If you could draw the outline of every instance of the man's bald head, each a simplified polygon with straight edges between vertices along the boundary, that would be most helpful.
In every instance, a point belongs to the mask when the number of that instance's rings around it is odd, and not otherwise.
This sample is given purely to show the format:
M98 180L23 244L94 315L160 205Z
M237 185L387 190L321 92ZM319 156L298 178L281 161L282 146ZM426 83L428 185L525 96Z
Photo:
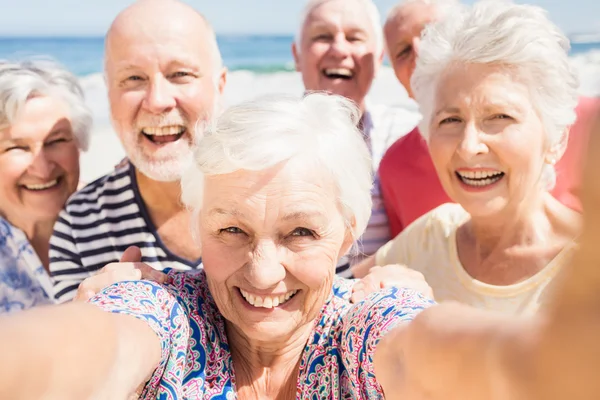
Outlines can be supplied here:
M176 34L175 31L188 34L192 38L203 38L210 47L215 71L222 70L222 58L217 43L215 32L206 18L199 12L190 6L178 0L140 0L120 12L113 21L105 37L105 71L115 44L126 38L138 38L142 40L144 36L156 37L156 31ZM185 40L186 36L182 36L180 40Z
M426 25L440 18L444 17L446 13L458 4L458 0L404 0L391 9L387 17L384 27L384 34L387 53L397 78L412 98L412 91L410 85L410 81L415 65L421 34Z
M193 143L197 134L196 122L210 120L219 109L219 101L226 82L226 71L222 65L214 31L202 15L187 5L175 0L141 0L120 13L111 26L106 38L105 73L113 125L131 161L142 174L156 181L178 181L185 164L191 159Z

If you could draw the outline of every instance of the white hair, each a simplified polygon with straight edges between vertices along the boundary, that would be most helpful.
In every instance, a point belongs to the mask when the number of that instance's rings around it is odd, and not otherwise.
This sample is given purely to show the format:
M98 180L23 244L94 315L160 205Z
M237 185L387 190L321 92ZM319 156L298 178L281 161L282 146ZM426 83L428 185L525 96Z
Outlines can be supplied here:
M417 102L420 106L423 118L420 124L420 132L427 140L440 77L453 65L476 64L495 65L513 70L529 87L533 105L544 125L548 148L564 141L565 134L576 118L575 109L578 99L578 79L568 60L569 42L562 32L548 19L545 11L537 6L517 5L501 0L483 0L469 8L457 7L452 14L452 18L446 18L428 26L425 30L411 84ZM556 180L554 168L547 164L542 177L548 188L552 188Z
M40 58L13 62L4 60L0 62L0 130L11 126L28 100L34 97L46 96L64 101L69 107L71 123L76 142L79 149L85 151L89 145L89 136L92 125L92 113L85 103L84 93L78 81L77 77L53 60Z
M347 227L355 239L359 237L367 226L371 211L372 168L370 155L362 134L357 127L360 112L351 101L340 96L312 92L302 97L287 95L270 95L232 106L207 125L199 138L192 162L182 176L182 201L197 216L202 206L203 176L221 175L240 170L260 171L295 157L305 157L308 164L315 165L331 177L337 192L337 200Z
M376 5L374 4L372 0L352 0L360 5L364 6L368 20L370 21L375 37L376 49L376 53L380 54L384 49L382 25L381 24L381 17ZM306 21L311 12L317 7L329 1L334 1L332 0L308 0L301 14L299 26L296 32L295 41L296 45L300 47L302 36Z

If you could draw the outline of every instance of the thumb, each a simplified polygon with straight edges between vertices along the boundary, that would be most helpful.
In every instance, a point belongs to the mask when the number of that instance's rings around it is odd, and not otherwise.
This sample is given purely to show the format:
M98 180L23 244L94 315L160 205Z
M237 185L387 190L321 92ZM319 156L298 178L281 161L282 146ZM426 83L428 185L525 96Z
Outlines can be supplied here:
M136 246L129 246L124 252L121 257L120 261L121 263L130 262L141 262L141 250Z

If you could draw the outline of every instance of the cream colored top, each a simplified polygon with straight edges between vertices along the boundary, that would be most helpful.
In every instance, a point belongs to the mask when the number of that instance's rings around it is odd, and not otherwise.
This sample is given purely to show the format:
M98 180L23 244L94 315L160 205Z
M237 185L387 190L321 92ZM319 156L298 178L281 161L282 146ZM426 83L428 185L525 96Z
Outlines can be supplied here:
M395 238L379 249L376 255L376 265L403 264L422 273L433 290L435 298L438 302L452 300L471 305L478 308L494 310L511 314L531 314L536 312L545 301L550 283L564 264L568 263L571 255L576 246L575 242L565 248L542 270L528 279L513 285L501 286L491 285L474 279L466 272L459 259L457 250L456 231L470 216L459 204L445 204L424 215L414 222Z

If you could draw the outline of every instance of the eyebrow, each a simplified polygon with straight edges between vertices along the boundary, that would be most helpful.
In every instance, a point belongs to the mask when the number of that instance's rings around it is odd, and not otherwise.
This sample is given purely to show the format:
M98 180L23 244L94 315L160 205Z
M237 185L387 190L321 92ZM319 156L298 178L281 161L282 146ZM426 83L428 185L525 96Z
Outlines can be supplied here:
M434 117L436 117L443 113L456 114L460 113L460 109L455 107L445 107L435 112Z
M323 213L316 210L304 211L298 210L300 211L295 211L285 214L282 219L285 221L298 220L307 220L313 218L321 218L325 215Z
M317 210L310 210L306 211L302 210L294 211L285 214L282 218L285 221L298 220L305 219L303 220L314 218L321 218L325 215L323 213ZM217 207L212 209L209 213L210 217L216 215L233 217L242 219L245 218L245 214L237 209L229 210Z

